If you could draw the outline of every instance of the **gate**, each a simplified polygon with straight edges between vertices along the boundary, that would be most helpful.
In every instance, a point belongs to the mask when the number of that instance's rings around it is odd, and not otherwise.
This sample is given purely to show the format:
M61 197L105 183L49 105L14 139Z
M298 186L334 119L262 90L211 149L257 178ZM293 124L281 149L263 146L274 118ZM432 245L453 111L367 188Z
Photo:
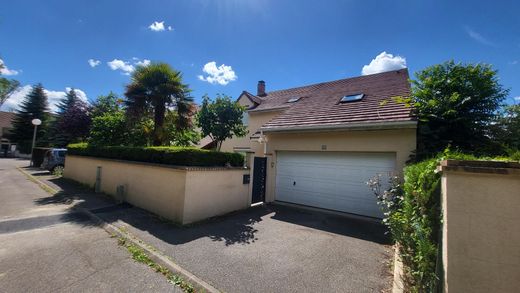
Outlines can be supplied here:
M265 190L266 176L267 162L267 158L263 157L254 157L253 179L252 196L252 204L265 201Z

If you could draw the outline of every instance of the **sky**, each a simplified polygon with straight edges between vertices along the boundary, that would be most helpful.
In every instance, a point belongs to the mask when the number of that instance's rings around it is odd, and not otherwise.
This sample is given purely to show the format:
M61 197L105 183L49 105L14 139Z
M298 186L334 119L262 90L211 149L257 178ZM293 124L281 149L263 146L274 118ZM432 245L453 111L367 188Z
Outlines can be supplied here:
M97 96L113 92L122 95L136 65L146 65L150 62L165 62L183 73L183 81L189 85L197 102L205 93L212 97L219 93L237 98L244 89L256 94L257 80L265 80L267 91L293 87L407 67L413 79L413 73L426 67L452 59L458 62L479 62L491 64L499 71L500 83L511 91L507 103L520 103L520 1L465 1L415 0L395 1L345 0L341 1L273 0L224 0L88 1L62 0L32 1L2 1L0 12L0 59L5 67L0 74L20 81L22 88L3 105L2 110L15 109L33 84L41 82L47 90L52 110L67 88L76 88L83 99L93 101Z

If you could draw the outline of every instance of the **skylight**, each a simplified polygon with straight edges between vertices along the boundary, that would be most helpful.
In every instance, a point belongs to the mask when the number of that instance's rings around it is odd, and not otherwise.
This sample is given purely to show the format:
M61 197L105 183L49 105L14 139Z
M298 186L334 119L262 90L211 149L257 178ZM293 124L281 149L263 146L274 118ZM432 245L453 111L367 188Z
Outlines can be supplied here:
M360 101L364 96L364 94L356 94L354 95L347 95L341 98L340 101L341 103L350 102Z
M288 103L294 103L300 100L300 97L292 97L294 98L290 98L287 102Z

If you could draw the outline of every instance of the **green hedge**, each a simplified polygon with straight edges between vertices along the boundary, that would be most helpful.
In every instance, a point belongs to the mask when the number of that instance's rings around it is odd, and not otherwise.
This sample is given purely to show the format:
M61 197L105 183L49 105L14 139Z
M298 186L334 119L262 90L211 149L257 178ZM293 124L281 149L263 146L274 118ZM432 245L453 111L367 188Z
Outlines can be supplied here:
M67 147L69 155L73 155L86 156L124 160L163 164L185 166L201 166L205 167L216 166L225 166L242 167L244 162L244 156L238 153L221 152L184 147L137 147L115 146L94 146L83 143L72 144Z

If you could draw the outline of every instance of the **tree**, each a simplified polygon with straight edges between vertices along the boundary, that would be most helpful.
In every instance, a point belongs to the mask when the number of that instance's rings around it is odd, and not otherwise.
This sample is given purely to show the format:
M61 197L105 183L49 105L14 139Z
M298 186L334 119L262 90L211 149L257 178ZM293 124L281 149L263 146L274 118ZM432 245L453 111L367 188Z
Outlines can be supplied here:
M186 129L191 123L192 109L192 105L193 98L189 95L190 91L187 85L182 83L182 76L180 72L173 69L167 64L163 63L153 63L147 66L138 66L132 75L132 79L131 83L127 85L125 95L127 98L127 113L133 119L143 117L141 116L153 113L154 128L152 144L156 146L161 145L165 142L166 138L164 127L165 116L167 108L173 108L178 114L177 125L177 129Z
M97 116L92 119L89 142L94 145L107 146L117 146L126 145L128 141L128 135L127 124L124 111L120 110L115 112L105 112L104 114Z
M71 143L85 140L88 136L91 122L89 105L80 99L74 89L70 89L66 94L66 95L57 106L58 108L58 112L52 127L51 141L55 146L64 147Z
M33 86L30 93L25 98L16 114L13 123L13 128L9 136L12 140L18 143L19 150L24 153L29 153L31 149L34 127L32 124L32 119L39 119L43 122L38 128L36 139L36 146L45 142L41 139L44 139L47 128L47 123L49 115L48 110L48 104L47 97L41 84L38 84Z
M165 129L167 144L175 146L181 146L186 147L196 145L200 141L201 137L200 133L194 128L194 125L190 125L184 129L178 129L177 125L179 125L177 121L178 117L177 113L173 111L167 111L165 119Z
M215 101L211 101L208 96L204 96L202 106L197 116L198 124L201 129L204 136L210 136L216 143L218 152L220 151L223 141L228 138L235 136L241 137L246 135L247 133L246 127L243 125L242 120L245 109L236 102L232 101L230 97L218 95Z
M0 77L0 107L3 107L2 106L7 99L19 88L19 82L15 80ZM0 64L1 67L3 65L1 64Z
M123 100L111 91L108 95L102 95L98 97L96 101L92 104L91 115L93 119L96 117L102 116L107 113L115 113L122 109Z
M419 158L431 155L451 146L465 152L474 153L486 152L490 150L491 139L487 135L490 125L508 93L499 83L497 73L490 65L482 64L463 64L450 61L441 64L432 66L416 73L416 80L412 81L412 100L419 121L418 132L418 145L417 154Z
M514 150L520 150L520 105L510 105L505 107L498 117L496 122L491 133L494 139L502 144L507 147Z

